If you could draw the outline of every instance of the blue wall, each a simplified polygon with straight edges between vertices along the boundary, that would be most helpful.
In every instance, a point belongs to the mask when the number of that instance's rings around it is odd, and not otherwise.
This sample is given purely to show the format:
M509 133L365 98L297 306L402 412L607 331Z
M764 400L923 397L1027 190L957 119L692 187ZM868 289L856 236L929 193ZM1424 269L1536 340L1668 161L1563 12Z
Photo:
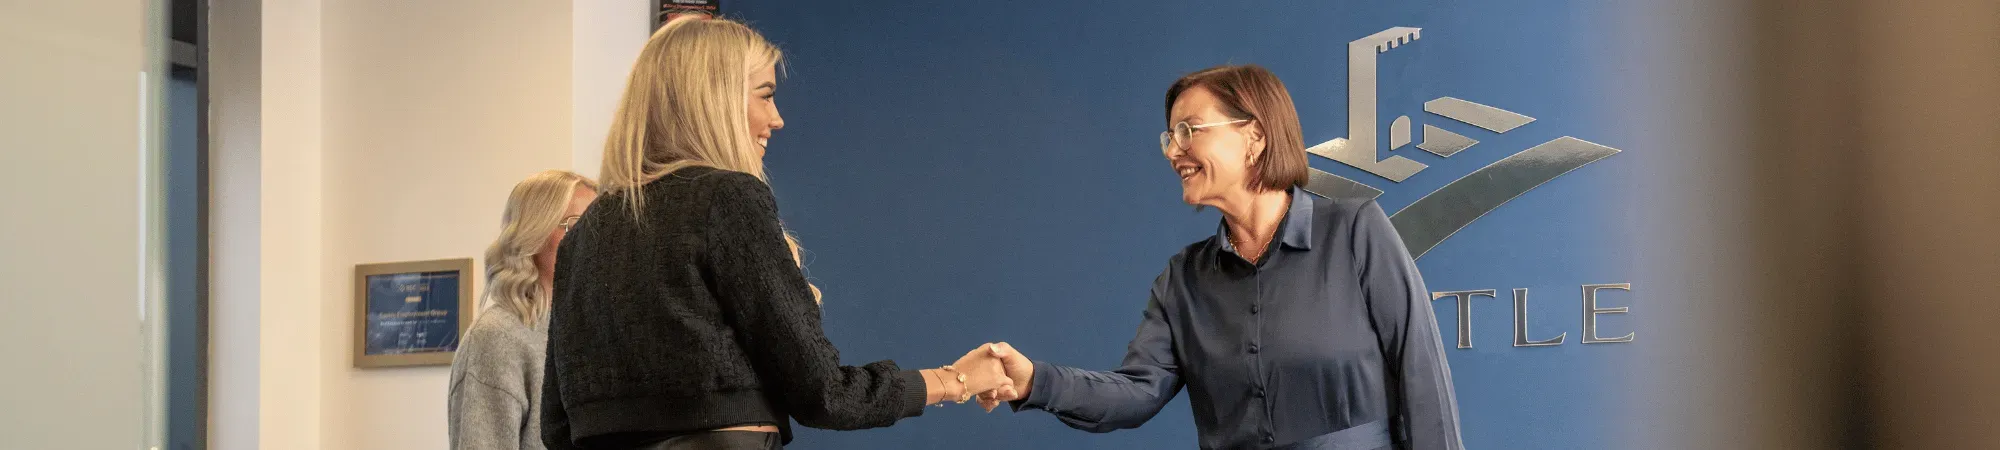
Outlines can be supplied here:
M1433 166L1400 184L1315 156L1313 166L1387 190L1380 200L1389 212L1502 157L1557 137L1572 136L1633 152L1610 134L1598 80L1608 72L1601 6L1585 1L1514 2L1430 1L1225 2L1176 0L1107 2L730 2L728 14L748 21L788 51L788 71L777 101L789 126L775 136L767 159L784 215L810 252L809 273L825 291L828 332L849 364L891 358L913 368L942 365L982 342L1004 339L1035 359L1100 370L1114 367L1137 326L1150 283L1177 248L1213 234L1219 216L1181 204L1176 178L1158 153L1165 87L1182 74L1222 63L1256 63L1284 79L1296 101L1309 145L1347 134L1346 42L1395 26L1422 27L1422 39L1381 56L1380 130L1400 114L1483 141L1448 159L1410 148L1386 152ZM1464 229L1418 261L1432 291L1495 289L1501 296L1475 302L1472 349L1449 349L1467 444L1481 448L1616 448L1621 364L1638 343L1581 345L1580 284L1630 282L1631 207L1620 203L1633 169L1621 153L1585 167L1529 192ZM795 448L1023 448L1192 448L1194 429L1184 393L1141 429L1094 435L1069 429L1044 412L984 414L971 407L938 408L894 428L856 432L803 431ZM1423 101L1448 95L1533 116L1537 121L1502 135L1424 114ZM1530 288L1532 339L1569 333L1561 347L1512 348L1511 288ZM1603 302L1644 314L1643 285L1635 293L1610 292ZM1435 303L1447 347L1456 340L1454 305ZM1603 336L1632 332L1623 316L1605 316Z

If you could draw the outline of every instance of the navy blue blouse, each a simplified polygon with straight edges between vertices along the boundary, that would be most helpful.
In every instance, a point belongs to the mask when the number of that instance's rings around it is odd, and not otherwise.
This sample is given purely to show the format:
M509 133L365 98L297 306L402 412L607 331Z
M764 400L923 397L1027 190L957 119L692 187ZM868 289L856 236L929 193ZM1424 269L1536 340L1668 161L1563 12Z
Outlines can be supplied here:
M1201 448L1398 449L1462 449L1452 382L1427 291L1415 264L1385 214L1373 200L1326 200L1293 188L1291 206L1266 257L1255 265L1238 256L1228 239L1226 222L1215 236L1192 244L1172 258L1155 282L1136 337L1130 342L1121 367L1107 372L1089 371L1037 361L1030 395L1014 407L1047 410L1073 428L1096 432L1137 427L1152 417L1185 386L1189 390Z

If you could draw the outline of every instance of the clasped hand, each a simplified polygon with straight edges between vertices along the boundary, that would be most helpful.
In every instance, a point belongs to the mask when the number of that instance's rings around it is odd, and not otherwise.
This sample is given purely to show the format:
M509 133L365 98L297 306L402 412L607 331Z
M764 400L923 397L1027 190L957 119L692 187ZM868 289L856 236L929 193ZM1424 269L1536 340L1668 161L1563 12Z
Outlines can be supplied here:
M1002 402L1025 399L1032 388L1033 362L1006 343L1000 342L986 344L974 349L952 364L949 370L942 368L929 371L927 380L936 380L942 389L934 392L943 395L933 395L932 400L963 401L976 396L981 407L990 412ZM959 374L964 376L962 386L957 382Z

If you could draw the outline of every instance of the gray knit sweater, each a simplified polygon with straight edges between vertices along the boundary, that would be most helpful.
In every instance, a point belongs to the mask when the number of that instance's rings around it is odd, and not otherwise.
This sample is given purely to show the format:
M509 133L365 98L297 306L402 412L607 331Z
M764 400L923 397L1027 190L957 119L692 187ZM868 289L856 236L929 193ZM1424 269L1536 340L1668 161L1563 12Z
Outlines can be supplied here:
M466 333L453 361L450 380L448 411L450 447L455 450L524 449L541 450L545 448L540 434L540 410L545 349L548 341L546 315L538 326L530 327L515 314L505 308L489 307L482 311Z

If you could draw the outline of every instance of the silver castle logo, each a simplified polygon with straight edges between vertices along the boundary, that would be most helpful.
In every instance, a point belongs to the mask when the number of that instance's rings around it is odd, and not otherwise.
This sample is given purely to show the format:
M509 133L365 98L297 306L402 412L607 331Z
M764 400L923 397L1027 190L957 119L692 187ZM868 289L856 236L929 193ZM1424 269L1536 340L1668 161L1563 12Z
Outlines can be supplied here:
M1392 214L1391 220L1413 257L1420 257L1463 228L1507 202L1563 174L1621 151L1567 135L1525 149L1459 178ZM1429 167L1425 163L1399 155L1380 158L1377 131L1377 59L1380 54L1418 40L1421 28L1394 27L1348 43L1349 135L1312 146L1307 151L1398 183ZM1453 97L1440 97L1424 103L1424 112L1494 133L1506 133L1535 121L1532 117ZM1322 197L1378 197L1383 191L1373 186L1313 168L1306 190ZM1423 140L1414 146L1439 158L1448 158L1476 145L1478 140L1434 125L1423 125ZM1403 115L1390 123L1387 149L1393 151L1412 144L1411 118Z
M1564 135L1513 154L1452 181L1391 215L1391 220L1413 257L1420 257L1463 228L1511 200L1566 173L1621 152L1617 149ZM1308 152L1398 183L1429 167L1424 163L1402 156L1380 157L1377 135L1377 55L1418 40L1420 28L1394 27L1348 43L1349 130L1346 138L1336 138L1308 148ZM1424 103L1424 112L1497 134L1509 132L1535 121L1533 117L1453 97L1440 97ZM1582 284L1582 344L1632 343L1637 332L1617 337L1600 337L1599 315L1629 313L1629 307L1601 307L1598 300L1605 290L1631 291L1631 283ZM1325 197L1378 197L1383 191L1373 186L1313 168L1306 190ZM1422 140L1414 146L1439 158L1450 158L1480 142L1476 139L1436 126L1424 124ZM1472 302L1478 297L1496 297L1496 289L1432 292L1433 300L1455 299L1457 314L1457 348L1472 349L1471 328ZM1513 347L1561 346L1567 339L1567 331L1550 338L1532 339L1528 319L1528 288L1512 289L1514 320ZM1387 149L1393 151L1412 144L1411 118L1402 115L1390 123Z

